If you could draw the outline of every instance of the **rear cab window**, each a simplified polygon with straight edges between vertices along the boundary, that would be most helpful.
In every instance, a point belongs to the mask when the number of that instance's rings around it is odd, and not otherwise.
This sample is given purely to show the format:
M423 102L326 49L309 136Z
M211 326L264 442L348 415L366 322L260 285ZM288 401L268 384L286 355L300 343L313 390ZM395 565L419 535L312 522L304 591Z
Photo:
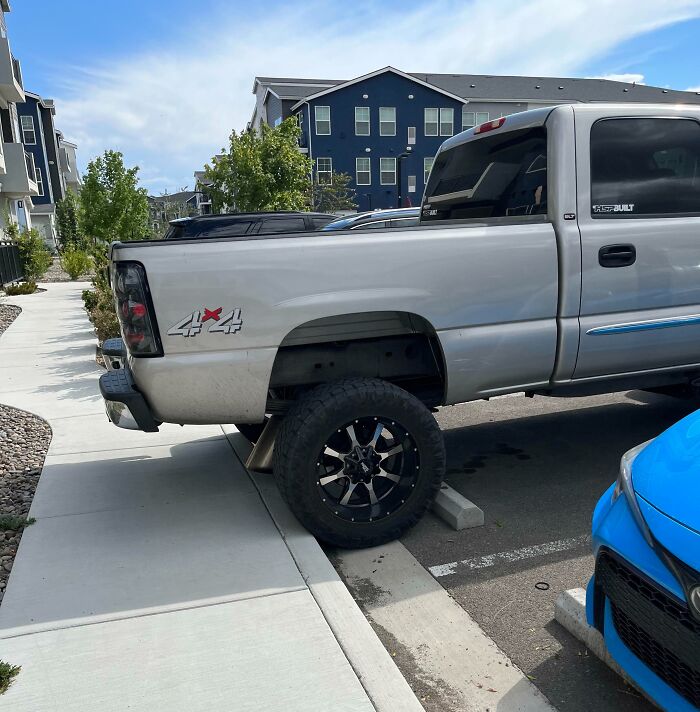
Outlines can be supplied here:
M664 118L602 118L592 125L590 139L591 163L591 217L595 219L686 216L700 214L700 125L695 119L682 117Z
M547 134L544 125L478 137L442 151L436 157L429 179L422 208L421 223L473 219L542 216L547 214Z

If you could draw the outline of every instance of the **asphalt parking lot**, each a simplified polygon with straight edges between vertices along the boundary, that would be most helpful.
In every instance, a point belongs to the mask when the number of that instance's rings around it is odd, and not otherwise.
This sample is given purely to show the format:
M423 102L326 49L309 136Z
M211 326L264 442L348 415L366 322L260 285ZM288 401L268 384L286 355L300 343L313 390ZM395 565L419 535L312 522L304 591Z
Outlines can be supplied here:
M437 417L445 433L448 458L447 482L485 511L485 526L456 532L430 513L402 542L554 704L561 712L586 712L593 710L640 712L654 709L554 621L554 602L560 591L586 585L593 567L589 541L591 513L598 498L616 476L621 453L654 436L693 410L694 403L641 392L633 392L574 399L509 397L441 409Z

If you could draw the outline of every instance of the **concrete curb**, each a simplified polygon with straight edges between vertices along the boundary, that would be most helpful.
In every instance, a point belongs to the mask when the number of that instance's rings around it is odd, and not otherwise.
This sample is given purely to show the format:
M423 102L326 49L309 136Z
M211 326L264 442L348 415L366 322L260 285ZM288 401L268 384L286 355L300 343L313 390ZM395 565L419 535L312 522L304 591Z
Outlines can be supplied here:
M378 712L425 712L423 708L407 682L331 564L315 538L301 526L282 499L271 475L248 472L281 534L306 584L364 689ZM232 426L222 426L236 455L245 463L251 447Z
M633 687L646 697L645 693L639 689L620 666L612 659L607 650L603 637L598 630L589 625L586 618L586 591L582 587L563 591L558 597L555 604L555 619L576 638L585 644L588 649Z
M472 502L448 485L443 483L432 506L433 512L455 530L460 530L484 525L484 512Z

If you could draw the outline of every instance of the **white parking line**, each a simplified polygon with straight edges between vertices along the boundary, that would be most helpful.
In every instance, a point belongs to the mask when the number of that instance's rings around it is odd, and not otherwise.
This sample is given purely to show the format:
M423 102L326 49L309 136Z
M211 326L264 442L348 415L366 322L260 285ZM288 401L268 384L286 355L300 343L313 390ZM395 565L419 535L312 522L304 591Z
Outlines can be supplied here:
M476 570L490 567L500 563L509 563L525 559L533 558L549 554L573 549L590 542L590 535L584 535L579 537L554 541L539 545L478 557L427 567L431 574L436 578L455 574L458 569Z

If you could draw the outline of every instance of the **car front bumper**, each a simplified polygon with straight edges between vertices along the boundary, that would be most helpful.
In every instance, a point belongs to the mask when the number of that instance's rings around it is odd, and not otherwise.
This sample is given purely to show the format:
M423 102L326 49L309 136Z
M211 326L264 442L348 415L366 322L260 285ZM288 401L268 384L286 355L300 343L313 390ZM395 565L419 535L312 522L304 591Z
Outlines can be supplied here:
M149 432L157 432L161 423L155 420L143 394L136 389L132 376L128 368L121 368L108 371L101 376L99 382L100 390L105 403L107 415L111 422L121 428Z
M609 653L645 693L664 709L682 712L697 710L700 691L700 626L690 614L682 587L661 558L647 542L639 529L624 494L612 502L613 486L599 500L593 519L593 543L596 560L596 573L589 582L586 600L588 622L603 634Z

